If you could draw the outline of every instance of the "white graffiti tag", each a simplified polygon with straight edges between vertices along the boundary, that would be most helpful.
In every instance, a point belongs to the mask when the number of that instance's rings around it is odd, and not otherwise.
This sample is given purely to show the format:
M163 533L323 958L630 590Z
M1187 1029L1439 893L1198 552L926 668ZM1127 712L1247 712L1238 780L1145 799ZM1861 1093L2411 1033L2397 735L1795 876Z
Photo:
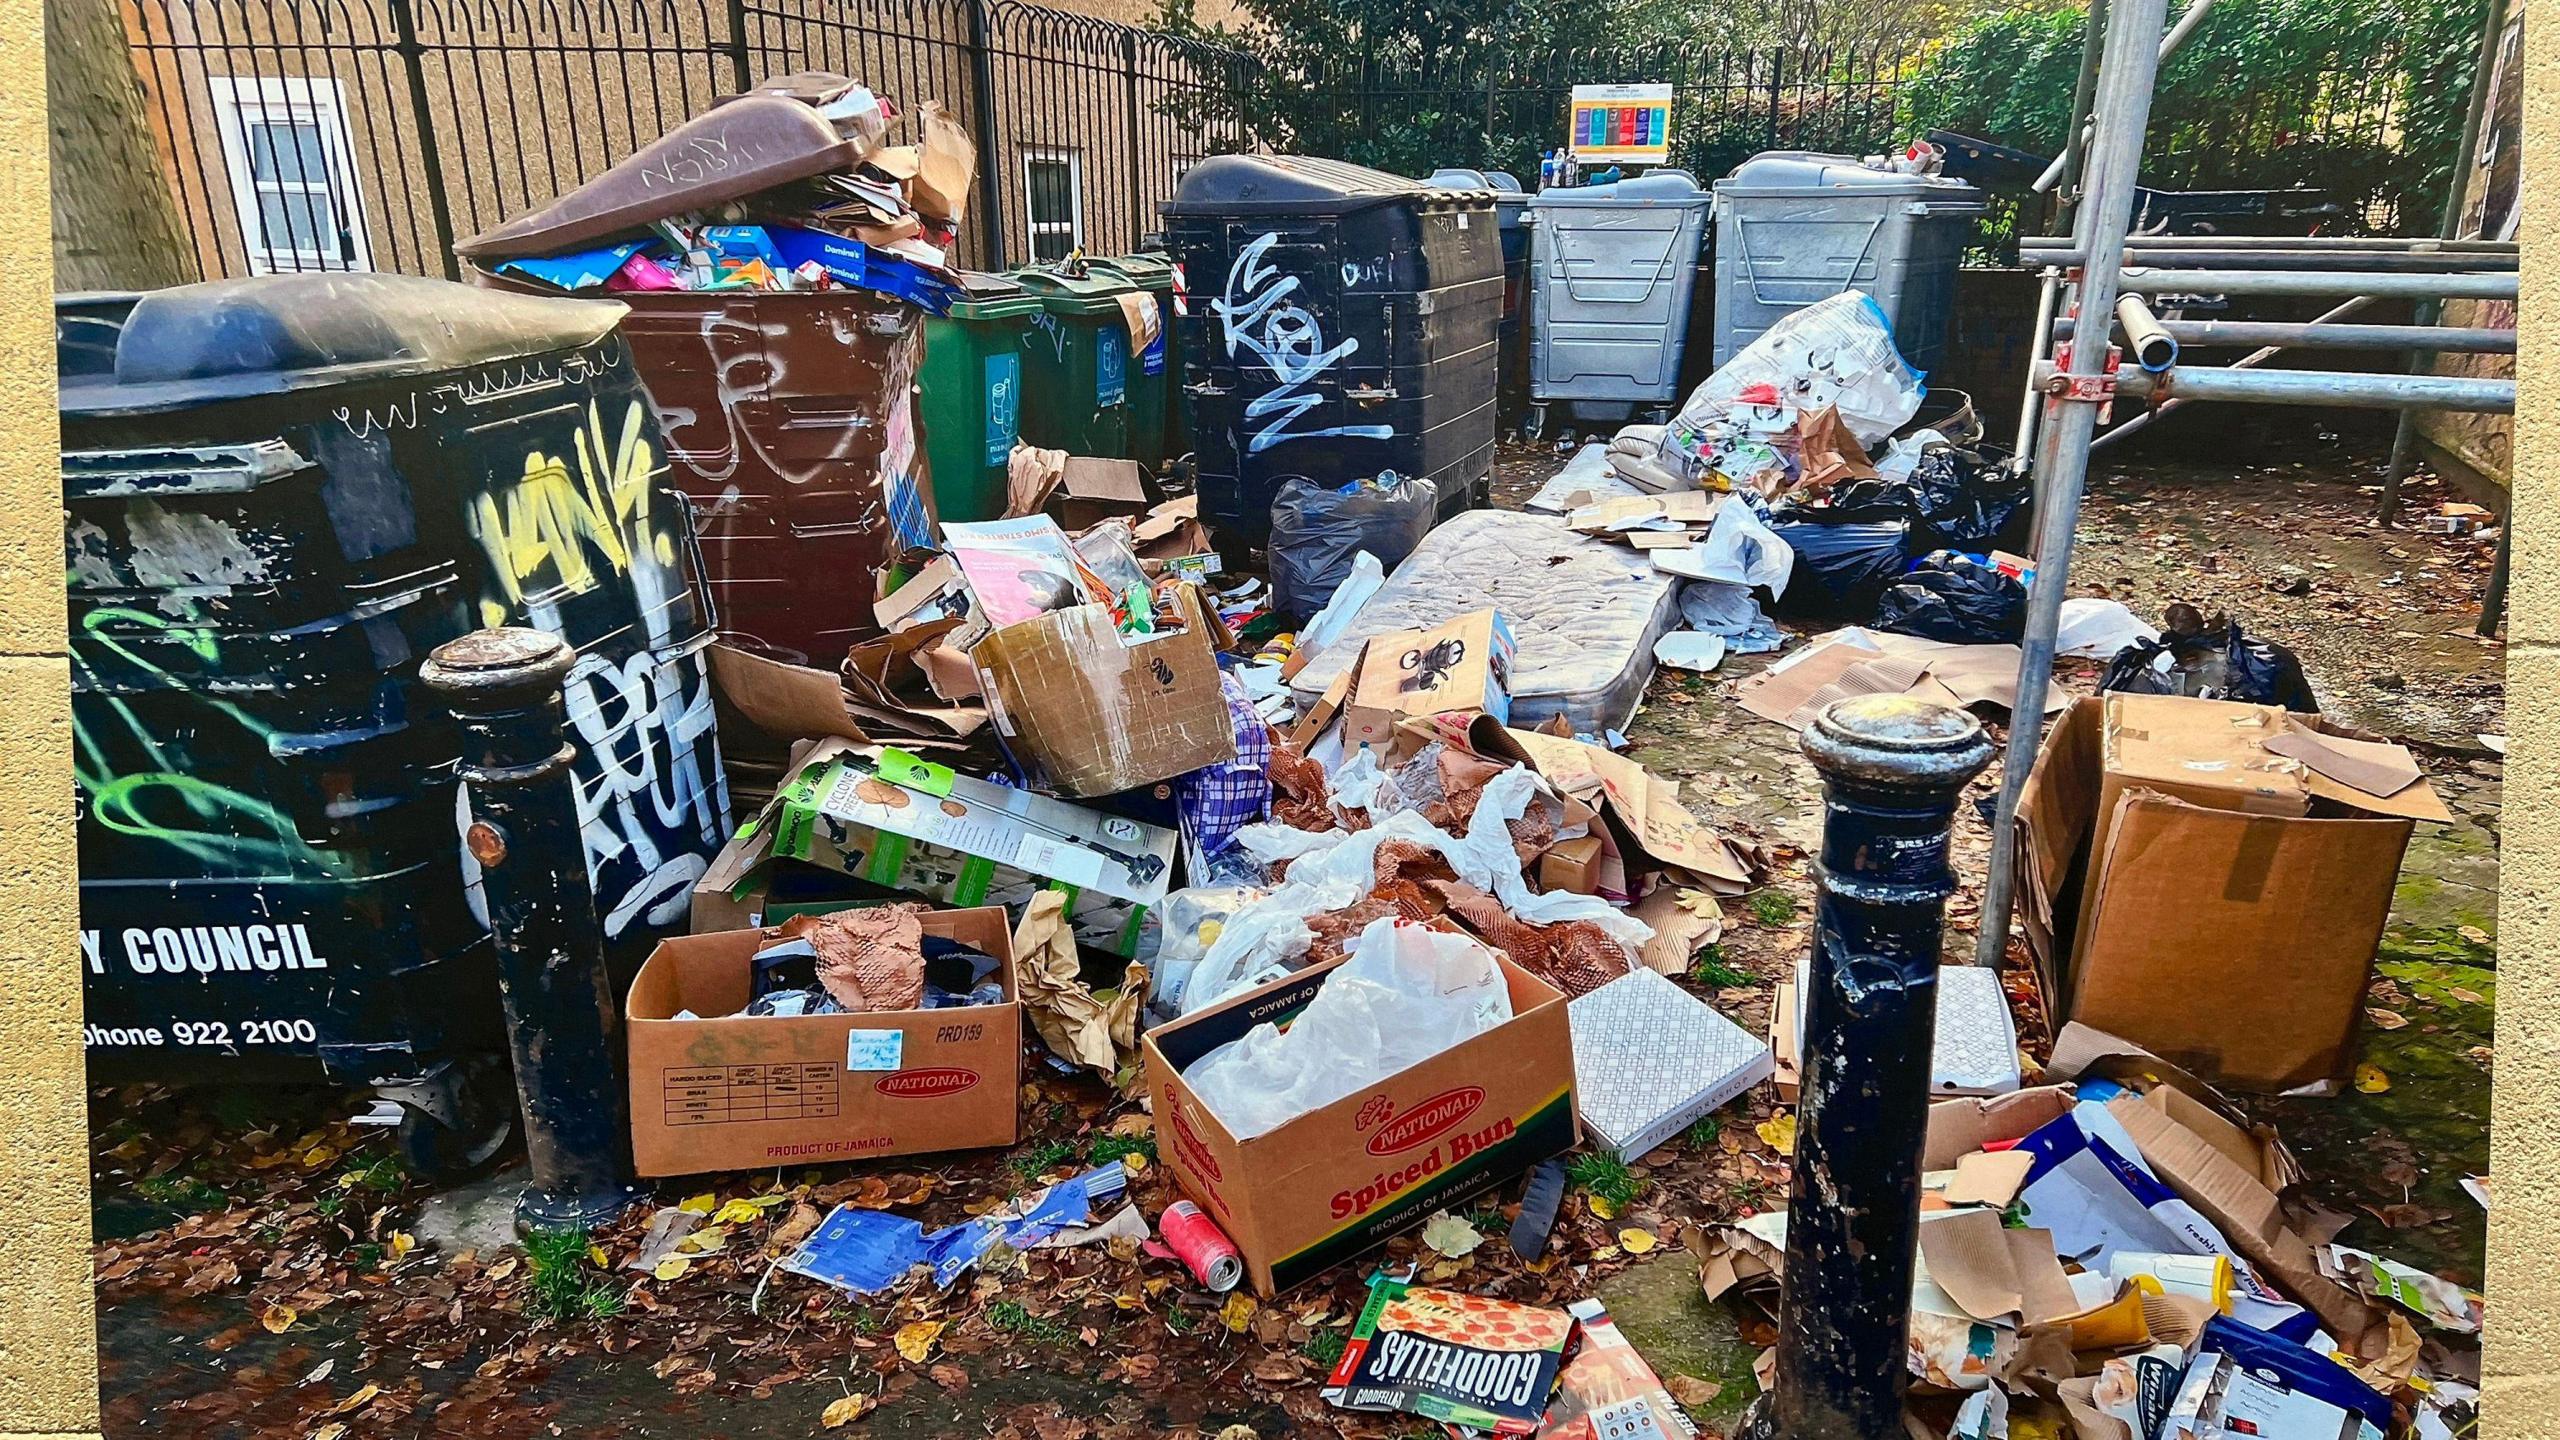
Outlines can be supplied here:
M1277 415L1247 440L1247 453L1258 453L1287 440L1324 436L1388 438L1394 431L1387 425L1349 425L1291 431L1290 423L1322 403L1322 396L1306 388L1359 347L1358 337L1347 337L1328 349L1317 317L1293 299L1301 278L1284 274L1265 258L1278 239L1276 232L1261 235L1242 249L1231 266L1223 295L1211 304L1220 319L1226 352L1233 358L1240 344L1267 368L1279 384L1245 404L1244 415L1249 421Z

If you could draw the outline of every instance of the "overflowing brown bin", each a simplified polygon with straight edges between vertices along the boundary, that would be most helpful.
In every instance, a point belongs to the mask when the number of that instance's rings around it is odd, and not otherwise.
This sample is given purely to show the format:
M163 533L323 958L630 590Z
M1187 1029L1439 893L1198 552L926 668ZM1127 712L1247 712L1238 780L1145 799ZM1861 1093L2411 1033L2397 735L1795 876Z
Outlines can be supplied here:
M876 631L872 609L874 576L905 544L928 543L934 533L930 488L916 430L914 394L925 313L889 296L863 289L783 292L743 290L621 291L612 296L631 308L621 333L666 437L671 478L690 499L709 592L723 638L782 659L834 668L851 641ZM704 112L542 210L518 217L456 246L476 284L540 292L542 288L496 271L508 259L556 254L659 216L711 209L743 192L735 172L702 167L706 153L753 156L752 189L841 168L850 162L833 129L805 103L751 95Z

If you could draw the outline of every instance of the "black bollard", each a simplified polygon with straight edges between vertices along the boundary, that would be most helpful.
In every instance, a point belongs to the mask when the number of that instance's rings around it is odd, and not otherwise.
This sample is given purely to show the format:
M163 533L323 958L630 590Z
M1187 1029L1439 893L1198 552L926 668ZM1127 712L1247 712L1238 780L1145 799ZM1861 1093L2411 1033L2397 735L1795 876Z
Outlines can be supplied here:
M1817 872L1818 909L1805 1014L1802 1070L1774 1387L1756 1402L1740 1433L1749 1440L1881 1440L1901 1433L1909 1309L1917 1238L1920 1165L1929 1092L1944 902L1954 889L1946 849L1957 798L1994 753L1979 724L1962 710L1879 694L1837 702L1804 731L1800 743L1825 783L1826 819Z
M480 868L496 953L532 1177L516 1207L517 1230L588 1230L618 1217L641 1198L633 1177L619 1024L577 815L561 685L576 660L573 649L551 633L512 627L479 630L439 646L421 667L420 680L448 704L464 739L459 775L469 789L471 818L463 839Z

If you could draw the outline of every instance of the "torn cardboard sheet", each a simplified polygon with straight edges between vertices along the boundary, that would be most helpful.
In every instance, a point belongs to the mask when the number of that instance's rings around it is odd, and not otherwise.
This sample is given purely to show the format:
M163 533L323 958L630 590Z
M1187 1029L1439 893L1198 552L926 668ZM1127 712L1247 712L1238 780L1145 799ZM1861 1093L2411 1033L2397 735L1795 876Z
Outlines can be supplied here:
M1724 917L1714 895L1706 890L1667 884L1656 887L1632 908L1633 916L1653 928L1653 936L1642 945L1638 959L1648 968L1666 975L1685 975L1697 953L1721 938Z
M1985 1206L1995 1212L2005 1210L2024 1184L2034 1156L2015 1150L2001 1151L1977 1151L1959 1158L1942 1196L1950 1206Z
M1046 508L1050 495L1062 484L1068 456L1063 449L1045 449L1017 443L1009 456L1006 519L1017 519L1040 513Z
M1908 694L1961 708L1983 705L2012 709L2020 650L2015 645L1958 645L1849 627L1832 633L1743 682L1736 697L1753 716L1800 730L1835 701L1865 694ZM2060 686L2048 684L2045 708L2049 713L2066 707L2070 696Z
M929 671L922 657L939 647L966 622L945 618L852 645L839 674L845 708L867 727L887 734L945 740L965 740L986 724L989 715L983 704L947 702L934 693Z
M873 739L848 706L842 682L836 674L769 658L724 643L713 646L709 664L720 695L746 720L767 735L786 742L819 737L836 737L864 745Z
M2054 1251L2051 1233L2042 1229L2006 1229L1997 1210L1975 1209L1922 1217L1918 1244L1927 1275L1973 1318L1999 1323L2038 1323L2064 1318L2082 1309Z
M1696 818L1678 799L1678 783L1657 777L1636 762L1603 747L1564 737L1502 726L1488 719L1475 722L1467 733L1470 744L1480 754L1524 762L1563 795L1603 811L1611 824L1614 847L1628 863L1631 881L1640 863L1686 872L1715 894L1734 895L1748 890L1753 878L1752 857Z
M2300 716L2287 716L2287 732L2267 737L2263 748L2275 754L2300 761L2312 774L2305 780L2312 793L2365 810L2423 820L2449 822L2452 816L2423 780L2423 772L2406 747L2384 741L2360 739L2326 731ZM2319 783L2325 780L2344 787L2346 794Z

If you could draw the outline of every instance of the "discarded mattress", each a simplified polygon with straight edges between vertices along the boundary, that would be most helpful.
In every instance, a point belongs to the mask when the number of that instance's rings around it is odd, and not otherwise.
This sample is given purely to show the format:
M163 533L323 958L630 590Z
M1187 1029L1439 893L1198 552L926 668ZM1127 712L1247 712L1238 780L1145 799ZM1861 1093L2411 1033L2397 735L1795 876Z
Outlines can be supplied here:
M1675 579L1655 568L1647 552L1571 532L1561 517L1495 510L1462 512L1432 531L1351 621L1342 638L1319 652L1291 682L1302 698L1311 701L1322 694L1356 657L1366 638L1391 631L1428 628L1487 606L1501 609L1519 641L1511 679L1511 724L1527 729L1562 714L1578 733L1595 735L1630 722L1654 668L1653 643L1679 622Z

